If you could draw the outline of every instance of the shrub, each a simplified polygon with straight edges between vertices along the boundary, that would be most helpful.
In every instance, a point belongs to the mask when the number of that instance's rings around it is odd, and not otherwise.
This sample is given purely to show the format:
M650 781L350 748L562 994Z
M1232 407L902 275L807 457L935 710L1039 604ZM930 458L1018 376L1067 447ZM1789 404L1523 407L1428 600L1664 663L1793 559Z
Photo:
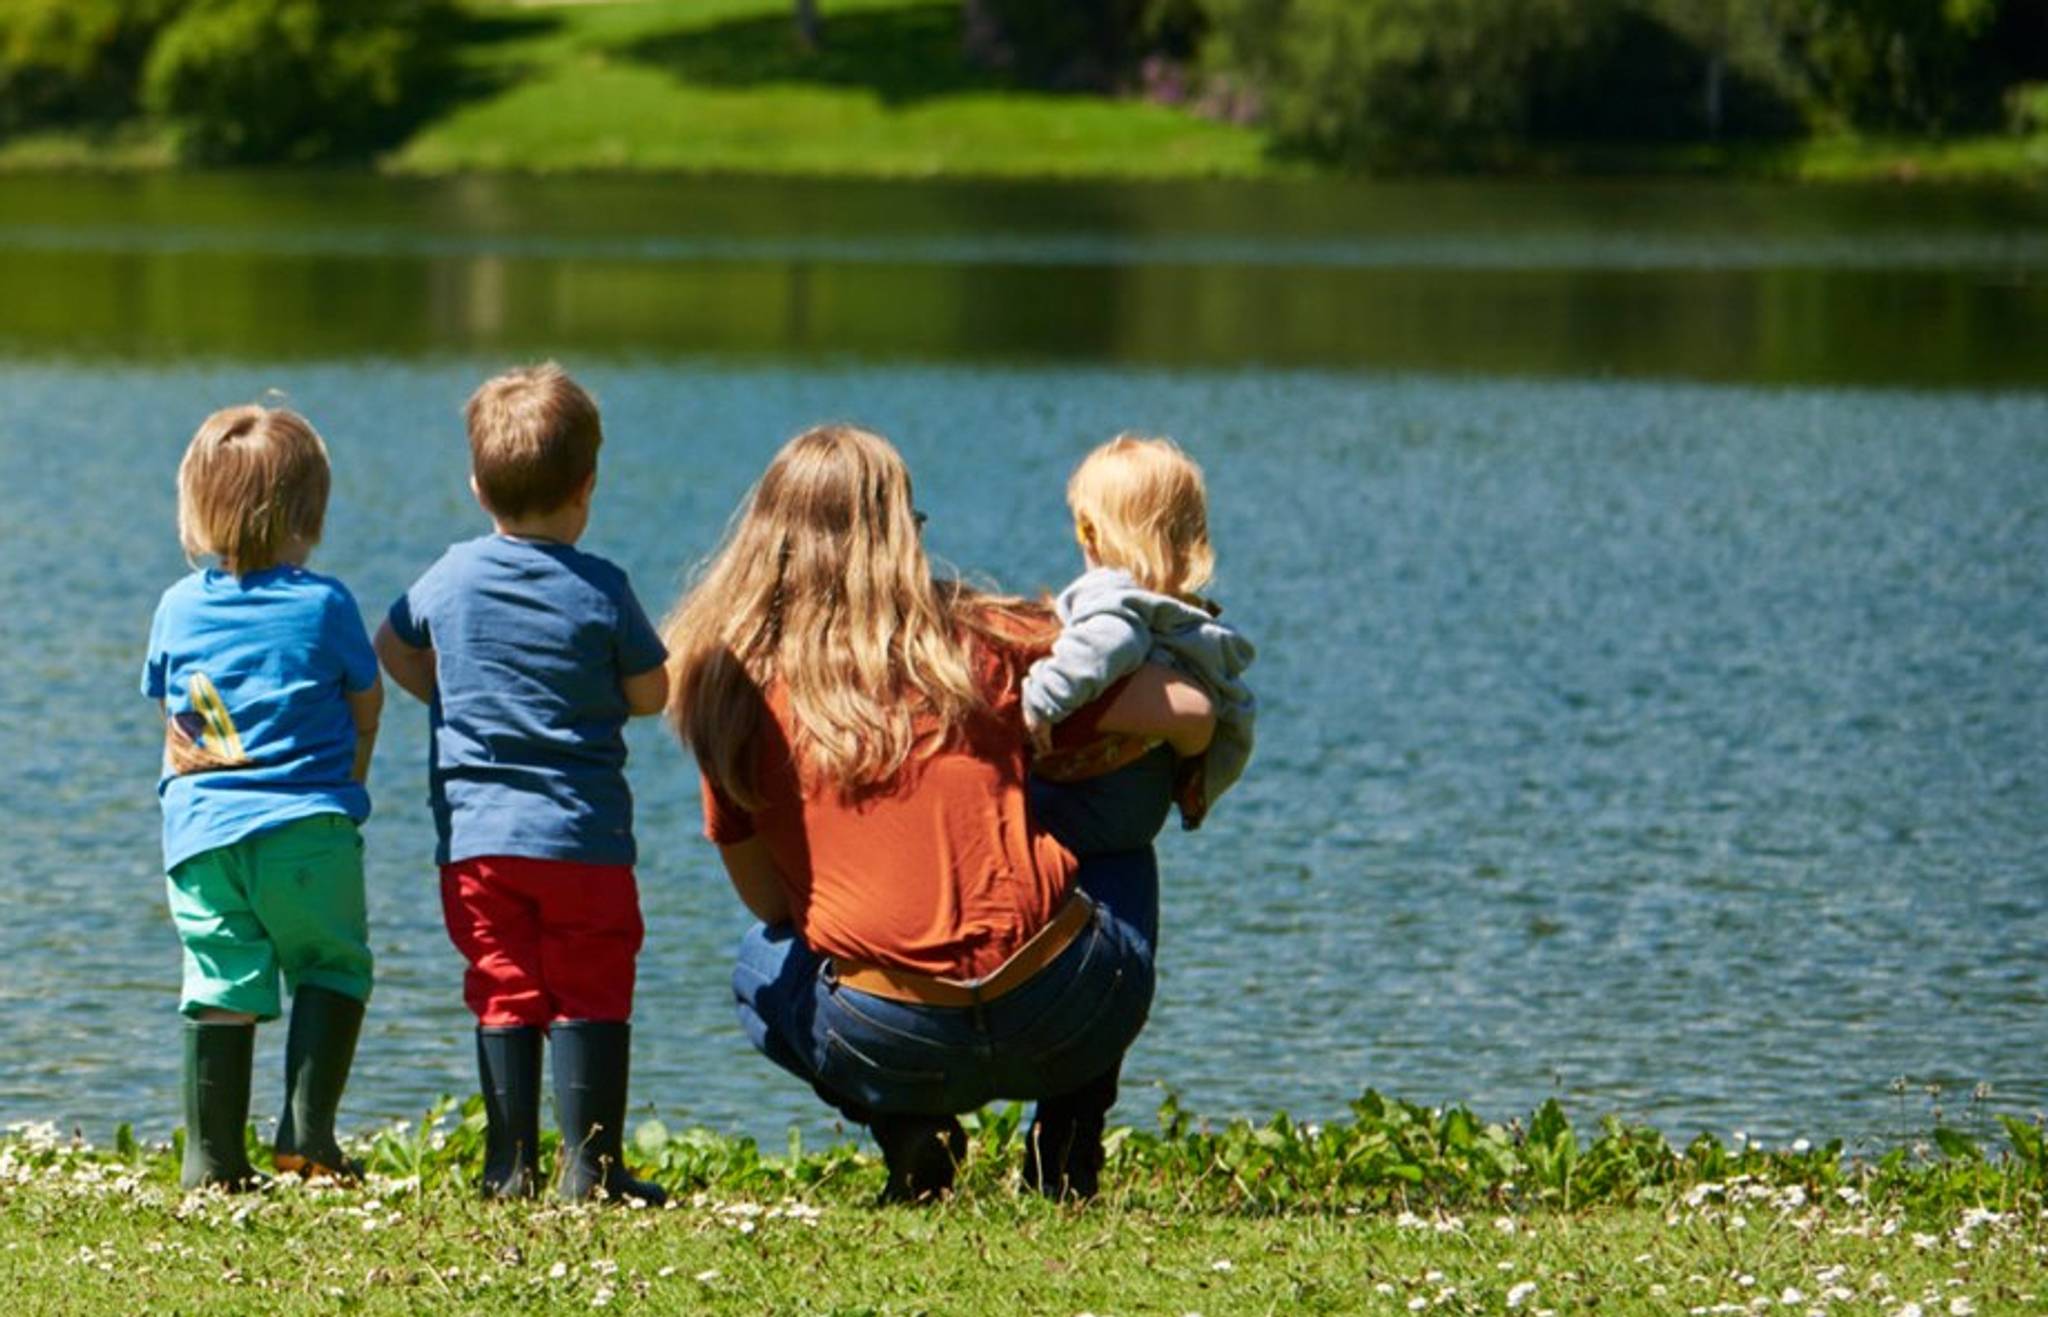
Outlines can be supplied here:
M174 128L185 157L204 162L302 162L362 153L397 139L449 74L453 11L447 0L192 0L161 35L147 62L143 90L146 107Z
M1208 56L1219 75L1257 87L1281 143L1319 158L1380 164L1442 164L1484 159L1523 136L1540 87L1556 82L1620 0L1210 0L1214 34Z
M1146 54L1161 53L1176 57L1191 55L1205 20L1197 0L966 0L965 19L967 54L980 63L1010 70L1027 82L1062 88L1101 88L1111 86L1130 72Z
M145 58L156 35L178 6L178 0L0 0L0 131L66 120L112 121L132 116L138 108L138 83Z

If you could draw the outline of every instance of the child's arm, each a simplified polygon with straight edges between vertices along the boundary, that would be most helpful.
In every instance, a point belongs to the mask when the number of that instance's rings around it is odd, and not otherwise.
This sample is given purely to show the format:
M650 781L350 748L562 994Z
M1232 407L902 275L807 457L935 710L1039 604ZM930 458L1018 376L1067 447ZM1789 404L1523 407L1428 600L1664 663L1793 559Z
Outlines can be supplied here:
M431 702L436 684L435 654L434 649L410 646L398 636L387 619L379 628L374 641L374 646L380 662L395 684L425 704Z
M1077 616L1066 623L1047 656L1032 664L1023 682L1023 704L1026 723L1036 741L1052 726L1099 697L1107 688L1142 665L1153 646L1150 628L1134 612L1119 607Z
M373 752L385 699L381 681L375 681L364 690L346 692L346 699L356 730L356 740L352 776L357 783L367 782Z
M640 674L623 678L621 684L630 717L639 717L660 713L666 706L670 689L668 672L665 665L660 665Z

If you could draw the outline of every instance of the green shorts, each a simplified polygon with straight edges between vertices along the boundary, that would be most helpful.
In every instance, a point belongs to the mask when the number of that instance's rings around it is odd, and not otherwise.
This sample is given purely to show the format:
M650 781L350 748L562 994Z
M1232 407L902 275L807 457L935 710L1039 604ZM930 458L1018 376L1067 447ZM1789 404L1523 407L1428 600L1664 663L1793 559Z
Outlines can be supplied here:
M343 814L321 814L286 823L184 860L167 875L169 907L184 950L180 1010L189 1017L211 1008L275 1020L280 1014L279 972L292 992L307 983L365 1001L371 992L373 959L368 943L361 837L353 820Z

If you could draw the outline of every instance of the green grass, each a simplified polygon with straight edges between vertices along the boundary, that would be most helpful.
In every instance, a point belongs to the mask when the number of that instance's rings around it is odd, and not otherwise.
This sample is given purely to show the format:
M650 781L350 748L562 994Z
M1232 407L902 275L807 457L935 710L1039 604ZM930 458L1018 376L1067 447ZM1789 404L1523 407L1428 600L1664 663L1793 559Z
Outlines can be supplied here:
M442 1108L419 1126L384 1130L364 1145L372 1179L353 1190L283 1182L252 1196L180 1193L170 1149L85 1148L42 1128L0 1139L0 1286L38 1313L568 1310L857 1313L1288 1313L1843 1312L1947 1314L2037 1312L2048 1304L2048 1227L2039 1129L2008 1123L2012 1149L1993 1160L1954 1131L1937 1131L1940 1156L1889 1155L1870 1165L1845 1164L1837 1149L1729 1149L1704 1139L1677 1151L1652 1132L1608 1125L1591 1141L1577 1137L1553 1104L1517 1127L1485 1126L1461 1110L1431 1111L1366 1095L1339 1125L1201 1128L1168 1103L1157 1132L1117 1132L1103 1199L1083 1207L1053 1205L1017 1190L1017 1110L977 1117L959 1193L931 1208L873 1208L881 1169L853 1145L767 1157L749 1141L643 1126L635 1159L676 1191L669 1209L481 1203L473 1195L480 1117Z
M471 92L391 154L385 164L398 172L616 170L883 176L1243 176L1273 172L1261 133L1141 101L1020 89L962 59L958 0L869 0L828 5L824 44L815 52L799 50L785 0L641 0L637 2L478 8L463 58Z

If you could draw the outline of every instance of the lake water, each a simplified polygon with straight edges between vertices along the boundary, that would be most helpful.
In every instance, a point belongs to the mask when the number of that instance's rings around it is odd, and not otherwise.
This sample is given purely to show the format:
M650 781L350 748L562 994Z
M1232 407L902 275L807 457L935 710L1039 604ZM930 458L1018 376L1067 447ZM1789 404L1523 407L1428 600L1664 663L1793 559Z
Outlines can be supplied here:
M1060 488L1078 454L1120 427L1174 433L1207 464L1228 615L1259 641L1260 757L1200 834L1167 836L1160 1003L1130 1063L1123 1118L1145 1121L1162 1085L1200 1113L1333 1117L1364 1085L1507 1117L1556 1093L1583 1119L1610 1112L1690 1133L1898 1139L1945 1118L1973 1122L2048 1105L2048 198L2036 194L1607 184L1107 188L482 180L430 184L291 176L0 181L0 590L12 679L0 685L8 863L1 871L0 1119L59 1118L101 1138L123 1118L160 1135L175 1121L177 949L162 904L153 780L159 729L134 687L152 602L181 569L172 522L177 454L205 411L281 388L327 435L337 474L321 568L345 577L374 614L452 539L482 529L466 491L458 406L480 375L516 358L559 355L599 394L609 430L590 546L627 566L652 609L663 608L781 438L817 418L851 417L893 436L909 458L937 553L1016 589L1057 586L1075 570ZM725 1002L729 949L742 918L698 829L695 774L651 722L633 730L646 914L634 1096L667 1119L771 1137L822 1110L744 1046ZM396 693L377 758L368 868L380 981L348 1106L354 1121L406 1114L473 1083L458 960L440 929L424 800L424 713ZM274 1107L282 1031L266 1030L256 1103Z

